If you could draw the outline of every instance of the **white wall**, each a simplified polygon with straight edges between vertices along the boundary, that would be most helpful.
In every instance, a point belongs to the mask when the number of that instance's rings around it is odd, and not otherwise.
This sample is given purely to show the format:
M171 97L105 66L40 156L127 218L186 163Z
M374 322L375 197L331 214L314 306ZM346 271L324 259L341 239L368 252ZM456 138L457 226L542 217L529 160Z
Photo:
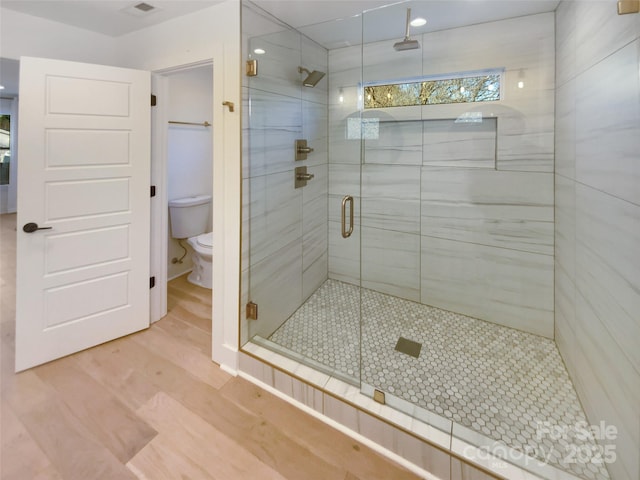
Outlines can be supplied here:
M11 153L9 176L9 184L5 185L0 185L0 214L7 213L15 213L17 209L17 182L18 160L18 144L17 140L18 130L18 98L10 99L0 99L0 114L11 115L10 149Z
M603 421L618 428L616 440L600 442L614 446L617 460L607 466L614 480L638 480L640 474L640 147L640 14L617 16L615 1L563 1L557 10L556 23L557 32L556 151L555 187L556 209L555 277L556 340L591 424Z
M213 163L212 151L213 127L187 125L169 124L167 139L167 196L169 200L197 195L213 195L212 185ZM211 64L173 73L168 76L168 99L160 99L160 101L169 101L168 112L169 120L174 121L201 123L205 121L212 123L213 83L213 70ZM173 278L192 269L191 250L180 264L170 262L174 258L180 258L184 252L169 230L168 259L168 278ZM212 231L210 222L207 231ZM187 242L182 242L189 249Z
M213 127L170 124L168 143L168 198L172 199L201 194L212 195L212 137ZM213 71L211 65L179 72L169 75L169 118L174 121L201 123L205 121L212 123L213 81Z
M0 57L18 59L22 56L30 56L93 63L109 65L118 65L114 38L82 29L0 7Z
M139 31L117 38L118 57L124 66L155 71L183 65L194 64L213 59L213 156L214 160L213 205L213 231L222 232L214 243L213 254L215 265L213 283L214 306L213 311L213 359L232 372L237 371L239 299L240 225L240 196L241 172L240 113L241 105L240 84L240 2L230 0L209 8ZM233 113L222 105L222 101L232 101L236 107Z
M357 46L329 51L329 277L549 337L553 338L553 150L554 78L554 13L546 13L418 35L421 49L397 52L388 41ZM347 121L359 118L358 83L435 75L504 67L502 99L498 102L364 109L363 117L379 119L380 138L366 141L361 165L359 138L348 138ZM340 238L340 201L345 194L356 197L356 228L349 239ZM457 128L454 120L470 111L488 119L485 131ZM385 15L385 8L364 15ZM523 74L524 88L516 87ZM342 89L344 102L337 101Z

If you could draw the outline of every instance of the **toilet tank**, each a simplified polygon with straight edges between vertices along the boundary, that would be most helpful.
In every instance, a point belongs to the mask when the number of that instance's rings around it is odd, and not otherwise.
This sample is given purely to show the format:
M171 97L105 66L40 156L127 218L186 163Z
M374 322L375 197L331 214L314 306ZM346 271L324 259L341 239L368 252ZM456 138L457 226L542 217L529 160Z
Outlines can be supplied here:
M174 199L169 201L171 229L172 237L179 239L189 238L206 232L209 223L210 215L211 196L207 195L199 195L190 197Z

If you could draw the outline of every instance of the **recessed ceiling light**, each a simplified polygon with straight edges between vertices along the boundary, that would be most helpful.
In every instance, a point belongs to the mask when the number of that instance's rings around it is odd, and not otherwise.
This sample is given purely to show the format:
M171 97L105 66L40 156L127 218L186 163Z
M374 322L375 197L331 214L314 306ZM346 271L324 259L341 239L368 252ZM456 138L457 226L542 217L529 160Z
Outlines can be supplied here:
M2 90L6 88L2 85L0 85L0 90Z
M427 22L427 20L421 17L417 17L410 22L410 25L414 27L419 27L425 25Z
M254 48L254 53L258 55L261 55L266 53L266 51L264 49L260 48L256 48L255 50Z

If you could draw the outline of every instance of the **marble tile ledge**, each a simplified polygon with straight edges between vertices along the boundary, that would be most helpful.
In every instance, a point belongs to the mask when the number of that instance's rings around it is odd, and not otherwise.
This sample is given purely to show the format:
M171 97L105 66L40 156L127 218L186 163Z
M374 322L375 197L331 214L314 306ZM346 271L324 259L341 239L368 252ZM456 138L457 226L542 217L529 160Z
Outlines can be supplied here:
M512 480L580 480L580 478L505 446L498 450L491 448L497 443L490 438L424 409L413 417L396 408L407 409L407 405L395 405L393 396L388 405L382 405L363 393L359 387L326 373L321 372L253 342L249 342L241 348L240 370L246 378L260 384L265 384L314 410L323 417L336 420L329 410L327 402L317 399L322 393L340 401L343 408L338 417L352 414L357 417L359 412L368 415L404 433L441 451L500 478ZM360 434L358 420L341 422L348 429ZM287 376L291 385L283 388L282 374ZM382 439L369 438L375 443L382 444ZM363 384L363 392L374 388ZM306 388L313 392L299 393Z

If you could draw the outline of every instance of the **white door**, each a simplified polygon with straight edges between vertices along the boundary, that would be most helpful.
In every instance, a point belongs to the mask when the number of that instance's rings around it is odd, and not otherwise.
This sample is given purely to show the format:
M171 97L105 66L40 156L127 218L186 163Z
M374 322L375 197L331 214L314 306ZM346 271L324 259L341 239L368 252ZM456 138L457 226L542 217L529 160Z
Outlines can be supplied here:
M22 57L20 83L19 137L20 165L18 173L16 340L16 372L149 327L150 140L150 72L56 60ZM27 233L29 222L45 228Z

